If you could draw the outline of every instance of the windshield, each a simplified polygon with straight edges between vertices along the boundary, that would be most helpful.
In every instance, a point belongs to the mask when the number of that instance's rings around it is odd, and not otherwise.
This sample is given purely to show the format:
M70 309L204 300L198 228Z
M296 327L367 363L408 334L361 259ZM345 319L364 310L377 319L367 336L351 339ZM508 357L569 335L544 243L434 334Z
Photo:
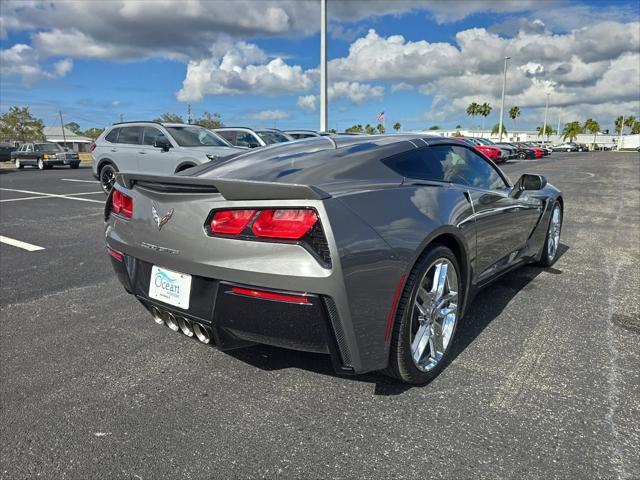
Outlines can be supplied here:
M286 142L290 141L290 138L284 134L278 132L270 131L257 131L257 133L260 137L266 144L270 144Z
M39 152L60 152L64 151L58 144L54 143L41 143L37 144L34 144L34 151Z
M170 133L179 146L186 147L198 147L207 146L226 147L230 145L218 135L204 128L195 126L170 126L165 127Z

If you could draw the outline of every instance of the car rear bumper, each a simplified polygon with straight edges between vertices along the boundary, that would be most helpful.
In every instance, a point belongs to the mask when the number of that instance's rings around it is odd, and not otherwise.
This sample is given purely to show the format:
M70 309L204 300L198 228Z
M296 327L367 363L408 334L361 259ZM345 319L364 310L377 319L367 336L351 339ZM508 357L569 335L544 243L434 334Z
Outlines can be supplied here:
M230 282L199 276L192 276L189 310L184 310L153 299L148 296L152 264L117 251L115 256L111 255L112 265L125 290L135 296L150 312L153 306L162 312L169 312L177 318L184 318L205 327L211 336L213 345L223 351L259 344L264 344L301 351L329 354L336 373L355 373L346 350L338 344L340 333L335 317L335 305L330 297L324 295L268 289ZM234 292L233 288L252 289L278 294L304 296L306 303L259 298Z

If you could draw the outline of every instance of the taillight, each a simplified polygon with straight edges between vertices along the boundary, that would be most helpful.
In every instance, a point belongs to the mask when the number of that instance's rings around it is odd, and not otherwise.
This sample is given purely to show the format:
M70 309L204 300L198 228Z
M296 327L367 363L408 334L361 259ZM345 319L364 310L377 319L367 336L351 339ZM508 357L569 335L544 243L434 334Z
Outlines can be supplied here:
M232 287L231 291L233 294L257 298L261 299L278 301L301 304L310 304L309 297L303 295L287 294L269 291L260 290L237 287Z
M133 210L133 199L127 195L116 189L114 189L112 195L112 209L113 213L121 215L127 218L132 218Z
M253 225L252 230L257 237L289 239L300 239L314 226L318 219L316 214L313 210L305 209L279 209L275 210L262 210Z
M210 223L211 232L213 233L229 235L236 235L240 234L254 217L256 210L223 210L215 213Z
M95 142L91 142L89 146L90 153L91 152L93 152L96 147L96 143Z

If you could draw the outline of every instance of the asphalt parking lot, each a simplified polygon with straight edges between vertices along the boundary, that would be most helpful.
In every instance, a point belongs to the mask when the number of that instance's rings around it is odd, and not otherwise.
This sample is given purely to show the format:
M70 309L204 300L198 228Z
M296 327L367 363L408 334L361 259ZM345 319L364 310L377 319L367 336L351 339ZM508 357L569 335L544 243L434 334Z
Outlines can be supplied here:
M148 313L117 283L104 250L102 212L104 197L88 168L43 171L0 168L0 235L41 249L0 243L0 453L0 478L195 478L495 478L640 479L640 156L636 153L557 153L546 159L513 162L503 167L513 181L524 171L542 174L564 191L566 206L560 258L553 268L525 267L502 278L477 298L457 331L454 360L432 384L413 389L376 374L353 377L335 376L328 358L262 346L224 354L153 323Z

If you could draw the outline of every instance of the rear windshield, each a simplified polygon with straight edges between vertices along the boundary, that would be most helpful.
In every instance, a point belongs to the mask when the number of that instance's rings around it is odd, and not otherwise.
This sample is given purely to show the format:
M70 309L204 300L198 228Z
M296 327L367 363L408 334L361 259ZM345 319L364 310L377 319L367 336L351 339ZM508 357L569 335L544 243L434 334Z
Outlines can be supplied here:
M178 144L183 147L194 147L211 146L222 147L231 146L223 138L204 128L195 126L168 126L167 129Z
M34 151L39 152L49 152L53 151L56 152L60 152L64 151L58 144L54 143L40 143L38 144L34 144Z
M257 131L257 133L263 141L267 144L281 143L291 141L286 135L276 132L268 131Z

